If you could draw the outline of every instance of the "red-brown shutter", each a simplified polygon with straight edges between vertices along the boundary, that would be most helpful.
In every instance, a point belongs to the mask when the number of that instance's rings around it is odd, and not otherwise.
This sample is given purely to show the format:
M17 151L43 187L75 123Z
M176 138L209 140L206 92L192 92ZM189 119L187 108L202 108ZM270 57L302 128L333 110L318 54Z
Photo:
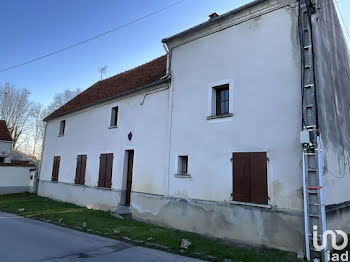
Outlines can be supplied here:
M76 171L75 180L75 184L80 184L81 167L81 157L83 156L78 155L77 158Z
M112 182L112 177L113 161L113 153L109 154L107 154L106 165L105 182L105 187L107 188L111 188Z
M106 163L107 155L105 154L101 154L100 157L100 162L99 175L98 186L100 187L104 187L105 185L105 179L106 167Z
M254 203L263 204L268 204L267 178L267 159L266 152L250 152L250 186L249 184L250 191L250 202Z
M51 181L58 181L59 168L60 164L60 156L55 156L53 162L53 167Z
M79 183L82 185L86 184L85 183L85 177L86 169L87 155L82 155L81 158L81 167L80 178Z
M250 169L249 161L249 157L250 157L249 153L233 153L232 157L233 173L233 191L232 196L235 201L249 202L249 172L250 174L249 167Z

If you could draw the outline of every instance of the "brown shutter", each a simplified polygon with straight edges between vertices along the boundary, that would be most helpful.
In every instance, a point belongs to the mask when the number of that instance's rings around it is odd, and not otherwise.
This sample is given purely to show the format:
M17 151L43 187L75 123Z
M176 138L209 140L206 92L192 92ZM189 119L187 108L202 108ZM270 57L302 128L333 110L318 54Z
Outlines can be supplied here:
M100 156L100 160L99 177L98 186L100 187L104 187L105 185L105 179L106 167L106 163L107 155L105 154L101 154Z
M80 184L81 167L81 161L82 157L81 159L82 156L78 155L77 158L76 171L75 180L75 184Z
M250 167L249 162L249 153L233 153L232 157L233 171L233 192L232 196L235 201L249 202L249 172L250 174L249 167Z
M60 164L60 156L55 156L53 162L52 178L50 179L53 181L58 181L59 168Z
M113 159L113 153L109 154L107 154L106 164L105 183L105 187L107 188L111 188L112 182L112 175Z
M268 204L267 180L267 159L266 152L251 152L250 155L250 202L254 203L263 204Z
M86 169L87 155L82 155L81 158L81 166L80 179L79 181L81 185L84 185L85 183L85 177Z

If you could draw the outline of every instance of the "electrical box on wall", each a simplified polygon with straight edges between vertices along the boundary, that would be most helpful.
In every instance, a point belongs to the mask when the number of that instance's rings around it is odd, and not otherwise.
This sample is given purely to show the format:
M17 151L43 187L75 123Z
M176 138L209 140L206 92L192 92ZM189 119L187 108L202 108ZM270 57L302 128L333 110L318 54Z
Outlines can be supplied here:
M308 130L304 130L300 132L300 143L303 144L309 144L310 142L310 134Z

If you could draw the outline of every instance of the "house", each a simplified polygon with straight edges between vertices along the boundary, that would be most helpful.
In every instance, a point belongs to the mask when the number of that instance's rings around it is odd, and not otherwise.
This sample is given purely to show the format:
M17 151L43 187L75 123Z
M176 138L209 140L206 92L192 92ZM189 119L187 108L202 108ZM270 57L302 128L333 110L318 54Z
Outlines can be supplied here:
M4 120L0 120L0 163L10 163L11 161L11 154L12 142L12 138L9 131L8 130L6 123Z
M10 133L4 120L0 120L0 194L20 193L25 192L36 192L37 180L37 176L38 162L30 158L16 149L12 148L12 138Z
M350 233L350 196L349 143L350 117L349 102L350 94L349 79L350 71L348 52L334 6L306 0L301 3L294 1L257 0L222 15L212 15L208 21L162 41L168 54L143 65L96 83L46 118L46 131L40 175L39 195L92 208L130 212L134 218L180 229L256 245L262 245L297 252L311 252L304 242L313 223L318 223L320 229L341 229ZM317 216L311 217L311 205L317 207Z

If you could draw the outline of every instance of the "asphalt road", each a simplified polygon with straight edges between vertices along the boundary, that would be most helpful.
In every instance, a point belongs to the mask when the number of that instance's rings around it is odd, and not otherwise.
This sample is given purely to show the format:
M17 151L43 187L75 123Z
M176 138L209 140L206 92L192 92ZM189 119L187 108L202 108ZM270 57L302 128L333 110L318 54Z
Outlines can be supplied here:
M132 262L137 261L162 261L173 262L177 261L194 262L198 260L168 253L162 251L146 248L133 246L126 243L81 232L34 220L32 220L6 213L0 212L0 262L18 262L57 261L61 262L70 261L106 262L113 261L128 261Z

